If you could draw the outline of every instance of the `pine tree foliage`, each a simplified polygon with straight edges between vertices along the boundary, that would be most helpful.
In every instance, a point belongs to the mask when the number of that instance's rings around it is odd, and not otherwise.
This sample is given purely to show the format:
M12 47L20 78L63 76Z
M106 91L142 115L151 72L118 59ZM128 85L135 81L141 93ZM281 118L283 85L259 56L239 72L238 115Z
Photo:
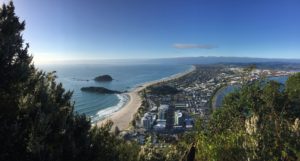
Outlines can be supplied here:
M137 160L137 156L139 148L133 143L128 143L114 135L109 133L112 123L110 122L104 126L91 128L90 120L84 115L74 114L74 106L71 100L72 92L66 91L61 84L55 81L56 77L54 72L50 73L46 73L35 68L32 62L32 57L28 53L29 44L24 45L24 41L22 37L22 32L25 27L25 22L20 22L14 11L14 6L12 2L5 4L0 8L0 144L0 160L21 161L19 160L42 161L65 161L70 160L74 161L127 160Z
M133 142L128 142L121 139L115 134L109 132L112 126L112 121L101 127L91 127L90 121L86 116L74 113L74 105L71 101L72 92L66 91L61 84L56 82L55 72L46 73L36 68L32 62L32 57L28 52L29 45L24 43L22 32L25 28L25 22L20 22L14 11L14 6L11 1L8 5L4 4L0 9L0 144L0 160L18 161L22 160L35 161L120 161L151 160L181 160L185 153L185 147L192 142L196 143L196 160L231 160L295 160L300 159L300 74L295 74L288 79L285 85L272 81L265 81L245 84L240 90L227 96L224 101L223 107L213 113L208 121L198 121L196 132L190 133L188 141L164 148L157 148L148 143L140 149L138 145Z

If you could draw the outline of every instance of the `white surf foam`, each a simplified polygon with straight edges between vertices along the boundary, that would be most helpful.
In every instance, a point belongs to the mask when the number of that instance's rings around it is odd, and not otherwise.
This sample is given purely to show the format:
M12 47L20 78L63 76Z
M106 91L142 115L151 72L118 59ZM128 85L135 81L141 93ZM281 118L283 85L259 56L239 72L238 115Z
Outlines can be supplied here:
M130 97L126 94L117 94L116 96L118 97L119 101L117 105L106 108L97 112L97 114L93 117L91 117L91 122L94 123L100 120L102 120L110 116L115 112L119 110L128 102L129 98Z

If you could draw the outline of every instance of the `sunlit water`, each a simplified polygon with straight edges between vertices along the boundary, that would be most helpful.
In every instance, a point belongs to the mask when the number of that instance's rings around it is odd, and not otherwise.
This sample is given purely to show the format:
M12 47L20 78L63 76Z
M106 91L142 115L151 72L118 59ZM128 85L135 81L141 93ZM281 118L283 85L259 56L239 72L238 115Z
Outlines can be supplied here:
M98 65L92 64L94 65L41 65L37 67L47 71L57 71L58 81L61 82L66 89L74 91L72 99L75 103L75 111L79 113L84 113L92 118L92 121L100 120L121 108L125 104L128 99L126 95L122 94L115 95L113 94L100 94L84 92L81 91L80 88L89 86L93 86L104 87L113 90L123 91L130 90L146 82L161 79L187 70L192 67L189 65ZM108 82L104 83L96 82L93 79L97 76L107 74L112 76L114 80L112 82Z

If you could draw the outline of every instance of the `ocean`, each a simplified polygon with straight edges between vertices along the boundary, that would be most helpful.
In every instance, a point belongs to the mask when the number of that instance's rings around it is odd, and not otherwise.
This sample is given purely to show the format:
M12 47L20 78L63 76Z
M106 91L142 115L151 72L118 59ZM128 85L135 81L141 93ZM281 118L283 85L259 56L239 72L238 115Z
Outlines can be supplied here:
M121 108L129 100L126 94L100 94L84 92L80 90L83 87L94 86L107 88L112 90L125 91L133 90L134 88L147 82L161 79L167 77L189 70L192 66L190 65L160 65L156 64L146 65L131 65L105 64L101 65L97 64L75 65L67 64L69 65L58 65L37 65L38 68L48 72L56 71L57 81L62 83L65 89L73 91L72 101L75 101L75 112L83 113L90 117L92 122L95 122L105 118ZM112 76L114 80L111 82L100 83L93 80L96 76L107 74Z

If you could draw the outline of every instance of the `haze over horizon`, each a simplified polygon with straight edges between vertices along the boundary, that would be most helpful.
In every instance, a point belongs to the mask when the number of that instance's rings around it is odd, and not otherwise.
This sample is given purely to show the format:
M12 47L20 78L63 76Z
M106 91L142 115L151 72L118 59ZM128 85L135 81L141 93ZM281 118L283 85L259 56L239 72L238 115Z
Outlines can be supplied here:
M212 56L221 57L238 57L300 59L300 2L293 0L254 0L240 1L230 0L225 2L221 0L181 1L142 1L130 0L125 2L120 0L111 1L107 0L98 1L94 0L90 1L68 0L61 1L57 0L48 1L28 0L14 0L17 15L27 23L24 33L25 42L30 44L30 51L34 56L34 62L42 62L58 60L117 59L138 59L184 57ZM0 0L0 2L7 2L7 0Z

